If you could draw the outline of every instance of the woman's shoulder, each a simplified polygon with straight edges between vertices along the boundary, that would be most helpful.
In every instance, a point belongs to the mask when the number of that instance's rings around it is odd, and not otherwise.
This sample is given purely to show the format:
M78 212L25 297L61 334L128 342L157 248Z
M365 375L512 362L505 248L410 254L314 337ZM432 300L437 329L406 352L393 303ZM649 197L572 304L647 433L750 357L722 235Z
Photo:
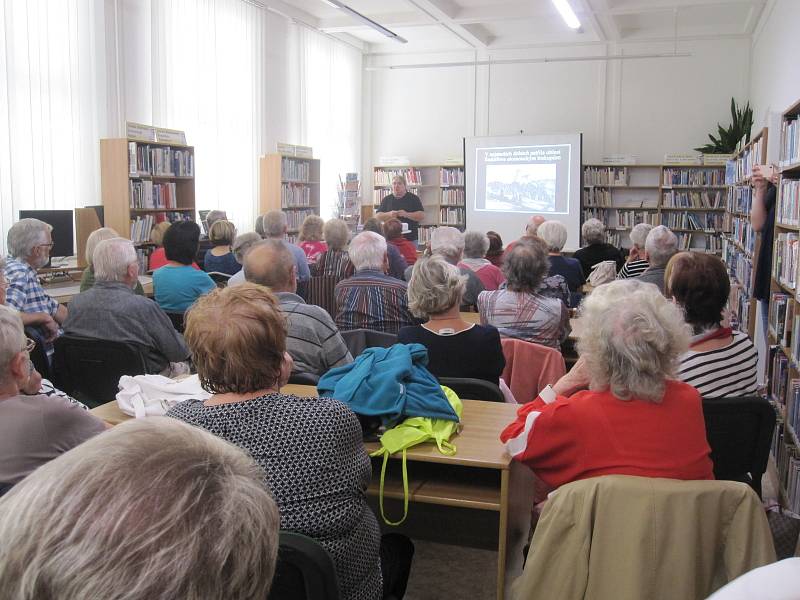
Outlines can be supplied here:
M698 390L691 385L682 381L675 379L667 379L665 382L665 386L664 399L675 398L682 400L695 400L699 403L701 398Z

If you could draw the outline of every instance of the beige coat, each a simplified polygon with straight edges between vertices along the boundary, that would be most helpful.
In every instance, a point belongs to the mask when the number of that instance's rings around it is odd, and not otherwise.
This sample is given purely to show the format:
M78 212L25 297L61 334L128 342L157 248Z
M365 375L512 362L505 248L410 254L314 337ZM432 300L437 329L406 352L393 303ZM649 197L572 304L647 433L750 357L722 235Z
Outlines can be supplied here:
M511 597L520 600L683 600L702 599L729 581L752 569L775 561L775 553L768 523L758 497L747 484L725 481L684 481L614 475L582 480L562 486L549 499L537 526L523 574L513 584Z

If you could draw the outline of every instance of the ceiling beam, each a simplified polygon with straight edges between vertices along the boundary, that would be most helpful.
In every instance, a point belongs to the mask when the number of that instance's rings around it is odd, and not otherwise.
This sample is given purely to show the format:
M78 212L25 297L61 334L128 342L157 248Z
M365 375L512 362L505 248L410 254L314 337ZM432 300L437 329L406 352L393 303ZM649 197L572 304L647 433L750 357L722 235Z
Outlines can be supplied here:
M604 41L616 42L621 39L621 33L616 21L612 15L607 14L608 10L608 5L607 0L584 0L589 10L589 19L598 36Z
M395 27L413 27L438 24L435 20L422 14L418 11L404 12L380 14L375 14L371 13L367 16L373 20L388 28ZM365 28L365 24L356 20L352 16L343 15L319 20L319 28L327 32L345 32L349 30Z
M478 23L474 23L469 27L457 22L454 18L459 11L459 7L449 0L405 0L422 13L435 20L444 28L476 50L486 50L493 40L492 35Z

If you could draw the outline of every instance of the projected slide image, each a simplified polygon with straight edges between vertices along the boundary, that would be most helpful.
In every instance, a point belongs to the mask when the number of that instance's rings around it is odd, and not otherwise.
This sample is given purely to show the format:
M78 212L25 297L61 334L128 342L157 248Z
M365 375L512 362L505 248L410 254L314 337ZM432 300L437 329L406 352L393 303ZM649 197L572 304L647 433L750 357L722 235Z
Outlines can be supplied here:
M486 177L485 210L515 211L524 212L528 211L553 212L556 208L556 190L557 168L556 164L487 164L486 169Z

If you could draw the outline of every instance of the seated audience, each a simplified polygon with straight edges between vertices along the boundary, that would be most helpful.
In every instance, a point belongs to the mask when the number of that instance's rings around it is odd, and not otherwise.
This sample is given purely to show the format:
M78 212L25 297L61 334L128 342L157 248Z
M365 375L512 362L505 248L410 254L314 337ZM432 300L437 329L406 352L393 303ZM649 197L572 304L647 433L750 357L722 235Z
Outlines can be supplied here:
M294 361L294 372L322 375L332 368L351 363L353 359L330 315L321 307L308 304L297 294L296 268L293 256L280 240L266 240L255 245L248 253L245 259L244 272L248 282L268 287L275 295L287 322L287 351Z
M383 223L383 228L388 242L397 248L404 259L407 266L413 266L417 259L417 245L406 238L403 234L401 221L396 218L390 218Z
M40 466L104 430L105 424L78 404L56 395L49 396L39 394L42 379L34 369L28 353L34 346L33 341L25 337L22 322L18 312L6 306L0 306L0 393L0 483L16 484ZM4 590L8 582L4 580Z
M499 268L502 267L504 251L502 238L499 234L493 231L488 231L486 234L489 240L489 247L486 253L486 259Z
M645 257L645 244L647 236L654 226L647 223L639 223L632 228L629 235L632 245L624 265L618 274L617 279L635 278L641 275L649 266L649 264Z
M428 369L435 377L466 377L486 380L497 385L505 365L505 361L498 331L493 327L469 323L460 317L459 309L466 282L458 269L439 256L421 258L414 266L408 286L409 308L415 316L427 319L425 324L401 328L398 337L399 344L420 343L428 349Z
M172 223L168 221L162 221L153 227L150 234L150 242L157 246L150 255L148 261L148 270L152 272L168 263L163 245L163 236L170 227ZM198 264L193 261L191 266L197 270L202 270Z
M364 231L353 238L350 244L349 255L356 271L354 275L339 282L335 288L336 316L335 322L340 331L363 328L397 334L400 328L416 323L407 306L407 290L405 282L385 274L388 267L387 242L381 235L371 231Z
M206 252L214 246L207 235L201 233L199 240L198 249L196 253L196 261L201 269L205 268L204 261ZM209 234L214 223L220 220L227 220L226 212L221 210L211 210L206 214L205 225L205 231L209 232Z
M478 307L482 324L496 326L502 336L516 338L558 349L566 337L569 318L568 309L561 299L544 296L539 292L540 286L549 268L546 245L538 239L538 243L518 243L504 258L503 271L507 279L507 286L502 289L481 293L478 298Z
M688 347L689 328L683 321L680 308L667 300L653 287L634 280L613 281L597 288L582 302L580 319L585 329L578 342L580 358L571 371L532 402L519 409L517 419L502 432L501 438L513 458L527 465L548 485L556 487L575 480L612 474L692 480L713 479L713 466L710 459L700 395L692 386L674 379L677 359Z
M500 268L494 265L485 257L488 250L490 242L487 235L478 231L467 231L464 235L464 257L458 264L459 269L466 268L474 272L481 282L485 290L490 291L498 289L506 280Z
M119 237L99 242L94 252L95 286L75 296L71 302L69 315L63 326L66 334L92 339L117 341L139 345L143 350L148 373L160 373L169 369L169 363L185 361L190 357L182 337L174 328L169 318L151 299L134 294L133 287L138 279L138 263L135 249L131 241Z
M248 232L236 236L232 245L231 249L238 264L243 266L244 262L244 257L248 251L252 248L254 244L262 240L262 238L257 232ZM227 286L237 285L245 281L245 275L242 267L228 280Z
M7 542L0 546L0 575L6 597L22 600L37 600L46 598L121 599L235 598L241 600L266 600L276 563L280 514L270 492L263 487L263 472L244 452L199 429L162 417L151 417L144 420L130 420L68 452L37 470L0 501L0 536Z
M97 244L107 239L118 238L120 237L114 229L103 227L91 232L86 241L85 252L85 260L87 265L82 274L80 285L80 293L89 289L94 285L95 281L92 256ZM138 278L134 287L134 292L139 295L144 295L144 290Z
M564 257L561 252L567 240L567 231L565 226L557 221L547 221L538 226L538 237L544 241L548 248L549 276L559 275L563 277L567 284L570 294L580 296L585 280L580 262L574 258ZM578 305L571 302L570 305Z
M279 210L275 210L267 212L263 217L263 227L266 239L277 239L283 241L294 257L297 268L297 276L298 282L304 282L310 279L310 272L308 263L305 252L298 246L286 240L286 234L288 230L288 223L286 214Z
M215 283L206 273L195 269L190 265L197 252L200 229L193 221L180 221L172 224L164 236L164 246L168 263L153 273L154 298L163 311L174 313L183 313L200 296L215 288Z
M722 325L723 313L730 294L730 280L724 263L716 256L695 252L682 252L673 256L667 264L665 280L665 295L673 300L683 309L686 321L692 328L693 337L690 342L688 351L680 356L677 377L693 386L705 398L715 398L737 396L751 396L757 394L757 353L747 334Z
M617 271L622 267L624 261L619 249L610 244L605 242L605 227L602 222L593 218L585 221L581 228L581 234L586 246L576 251L573 255L581 264L585 278L588 279L594 266L599 263L610 260L615 262Z
M398 248L395 245L387 244L388 268L387 266L386 274L397 279L406 280L405 274L407 270L408 264ZM385 237L384 233L383 224L379 219L373 217L366 220L363 226L363 230L373 232Z
M346 222L340 219L331 219L324 224L323 235L327 248L318 258L311 270L313 276L334 276L337 281L353 275L354 270L346 249L349 239L349 230Z
M204 258L204 270L209 273L214 272L233 275L241 270L241 265L236 259L232 249L233 242L236 237L236 230L235 226L232 222L225 220L218 220L211 227L209 231L209 240L213 247L206 251Z
M538 229L541 224L545 222L545 217L538 215L534 215L528 219L523 236L520 239L528 238L537 236ZM510 252L520 240L514 240L506 247L505 253Z
M664 225L655 227L648 233L645 244L645 257L649 265L647 269L638 277L639 281L656 285L663 294L664 290L664 275L666 266L669 260L677 251L678 240L674 233Z
M465 245L464 234L454 227L445 226L433 228L430 237L430 255L440 255L449 263L458 266L462 259ZM465 289L462 299L462 310L470 310L476 308L478 295L485 289L479 277L469 268L459 266L460 273L467 277Z
M59 303L48 295L39 281L36 271L48 263L52 245L51 226L37 219L20 219L8 230L7 243L9 255L5 265L5 278L7 283L6 300L7 305L19 311L24 327L32 326L46 342L48 352L52 350L52 341L59 335L59 327L67 317L67 307Z
M397 565L380 564L390 553L381 552L380 528L366 501L366 490L371 477L370 461L363 444L361 426L355 414L342 402L328 398L303 398L279 392L292 370L292 358L285 352L286 324L275 297L264 287L246 283L232 288L218 289L198 301L187 315L186 336L202 386L214 396L207 400L188 400L171 408L167 415L203 428L242 448L265 470L264 482L279 505L281 528L313 537L329 552L335 564L342 599L381 598L382 582L394 582ZM385 590L402 598L413 549L407 548L400 567L405 573L394 589ZM361 236L378 236L369 232Z
M304 251L309 265L315 264L321 254L327 250L327 246L323 239L323 234L324 222L321 217L312 214L307 216L302 223L299 233L298 239L299 243L298 246Z

